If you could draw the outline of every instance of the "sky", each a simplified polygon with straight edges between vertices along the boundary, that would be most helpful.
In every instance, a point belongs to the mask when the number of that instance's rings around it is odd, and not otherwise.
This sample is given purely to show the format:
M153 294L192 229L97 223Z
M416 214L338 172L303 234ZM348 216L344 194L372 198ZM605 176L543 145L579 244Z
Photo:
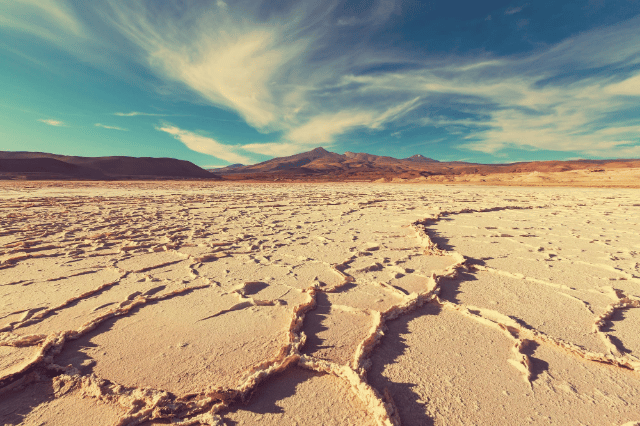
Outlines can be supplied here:
M358 0L354 1L280 0L0 0L0 151L35 151L84 156L118 155L180 158L205 167L255 163L320 147L339 153L350 151L403 158L419 154L442 161L466 161L486 163L587 158L640 158L640 0L516 0Z

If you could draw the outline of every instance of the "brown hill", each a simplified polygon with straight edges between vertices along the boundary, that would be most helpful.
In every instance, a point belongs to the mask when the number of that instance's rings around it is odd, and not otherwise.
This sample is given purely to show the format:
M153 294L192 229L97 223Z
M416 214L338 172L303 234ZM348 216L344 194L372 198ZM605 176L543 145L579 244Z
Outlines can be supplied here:
M237 163L235 164L229 165L224 167L214 168L210 168L206 169L207 171L216 173L221 172L227 172L242 167L247 167L243 164Z
M429 162L427 163L439 162L439 161L429 158L425 157L421 154L417 154L410 157L403 159L406 161L420 162L422 163Z
M421 156L416 156L402 160L385 156L380 156L364 153L347 152L343 155L327 151L322 146L307 152L286 157L275 158L258 164L249 166L233 165L216 171L222 174L253 174L266 173L305 174L316 175L339 174L365 170L389 172L400 169L412 170L419 169L421 163L438 163L437 161Z
M481 164L462 162L440 162L418 154L404 159L361 153L346 152L342 155L330 152L322 148L317 148L311 151L286 157L276 158L252 166L233 165L216 171L231 180L292 180L301 181L384 180L424 178L434 176L479 175L542 172L558 172L588 169L599 170L603 168L607 169L640 167L640 160L587 160L565 161L524 162L504 164Z
M5 178L14 178L19 176L32 179L155 179L190 178L221 179L219 175L207 171L190 162L171 158L129 157L124 156L104 157L88 157L68 156L37 152L16 152L0 151L0 174Z
M63 178L67 176L72 176L83 179L105 179L106 177L103 173L98 170L92 169L58 160L53 158L12 158L6 159L0 158L0 175L8 176L15 175L25 175L25 177L35 177L38 175L46 175L52 178Z
M440 162L418 154L404 159L361 153L346 152L342 154L332 153L320 147L311 151L286 157L276 158L257 164L247 166L236 164L211 172L203 169L190 162L170 158L100 157L86 157L68 156L36 152L14 152L0 151L0 179L88 179L97 180L120 179L221 179L233 180L296 181L381 181L426 180L434 182L485 182L509 179L514 180L510 176L532 173L555 173L584 170L594 172L635 168L640 169L640 160L591 160L524 162L505 164L480 164L461 162ZM525 180L543 180L548 178L539 176L529 176Z

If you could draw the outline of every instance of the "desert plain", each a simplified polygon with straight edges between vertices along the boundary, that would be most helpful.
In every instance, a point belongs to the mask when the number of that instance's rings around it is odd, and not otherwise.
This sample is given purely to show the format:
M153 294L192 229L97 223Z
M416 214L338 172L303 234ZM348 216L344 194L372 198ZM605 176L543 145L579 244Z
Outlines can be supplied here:
M630 188L536 187L361 183L125 182L52 182L4 181L0 185L0 424L9 425L554 425L640 425L640 190Z

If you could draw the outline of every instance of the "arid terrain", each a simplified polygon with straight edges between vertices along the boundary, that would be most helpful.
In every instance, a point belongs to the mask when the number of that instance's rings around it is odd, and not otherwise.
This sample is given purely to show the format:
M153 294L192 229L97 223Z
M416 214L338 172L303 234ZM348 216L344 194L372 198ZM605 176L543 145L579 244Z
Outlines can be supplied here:
M319 147L310 151L285 157L278 157L253 165L238 164L207 170L187 161L170 158L126 157L79 157L37 152L22 152L0 151L0 180L84 180L88 181L123 180L218 180L237 182L299 182L316 183L339 182L414 183L432 183L519 186L563 186L640 188L640 159L583 160L565 161L539 161L498 164L481 164L465 162L440 162L418 154L402 159L363 153L336 154Z
M330 152L320 147L310 151L286 157L275 158L261 163L246 166L239 164L211 170L224 179L238 181L315 182L350 182L357 181L407 183L471 183L475 185L536 186L573 186L640 187L640 160L635 159L614 160L535 161L498 164L483 164L456 161L448 162L440 162L418 154L403 159L360 153L347 152L343 155Z
M201 181L183 182L68 182L0 181L0 424L6 425L527 425L640 425L640 191L625 188L528 187L365 183L293 184ZM608 176L609 171L582 171L585 176Z

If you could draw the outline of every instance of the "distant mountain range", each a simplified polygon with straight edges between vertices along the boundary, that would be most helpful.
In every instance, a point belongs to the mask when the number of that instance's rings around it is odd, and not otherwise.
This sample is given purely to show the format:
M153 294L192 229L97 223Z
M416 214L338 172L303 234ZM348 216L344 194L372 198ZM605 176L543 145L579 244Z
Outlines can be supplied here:
M247 166L236 164L215 170L216 173L226 174L233 173L265 173L289 171L298 171L304 173L320 173L324 174L334 172L336 173L365 168L370 169L413 168L418 164L432 164L440 162L418 154L405 159L398 159L386 156L380 156L362 153L345 152L343 155L327 151L321 146L310 151L286 157L275 158L258 164Z
M361 153L346 152L340 155L319 147L308 152L273 159L253 165L235 164L217 169L205 170L190 162L171 158L101 157L86 157L68 156L36 152L16 152L0 151L0 179L78 179L101 180L144 179L207 179L236 181L240 180L295 181L385 181L409 179L423 179L455 175L488 175L498 173L557 172L584 169L599 171L603 169L640 167L640 160L589 160L526 162L503 164L479 164L463 162L441 162L418 154L404 159Z
M102 180L125 179L221 179L218 175L201 168L191 162L170 158L128 157L124 156L102 157L88 157L68 156L37 152L14 152L0 151L0 178L53 179L79 179Z
M640 160L590 160L527 162L503 164L480 164L456 161L452 162L441 162L418 154L404 159L361 153L346 152L342 155L328 151L320 147L307 152L286 157L276 158L253 165L236 164L214 170L228 180L313 180L378 180L411 179L439 175L481 174L537 172L555 172L582 169L596 169L605 165L610 168L640 167Z

